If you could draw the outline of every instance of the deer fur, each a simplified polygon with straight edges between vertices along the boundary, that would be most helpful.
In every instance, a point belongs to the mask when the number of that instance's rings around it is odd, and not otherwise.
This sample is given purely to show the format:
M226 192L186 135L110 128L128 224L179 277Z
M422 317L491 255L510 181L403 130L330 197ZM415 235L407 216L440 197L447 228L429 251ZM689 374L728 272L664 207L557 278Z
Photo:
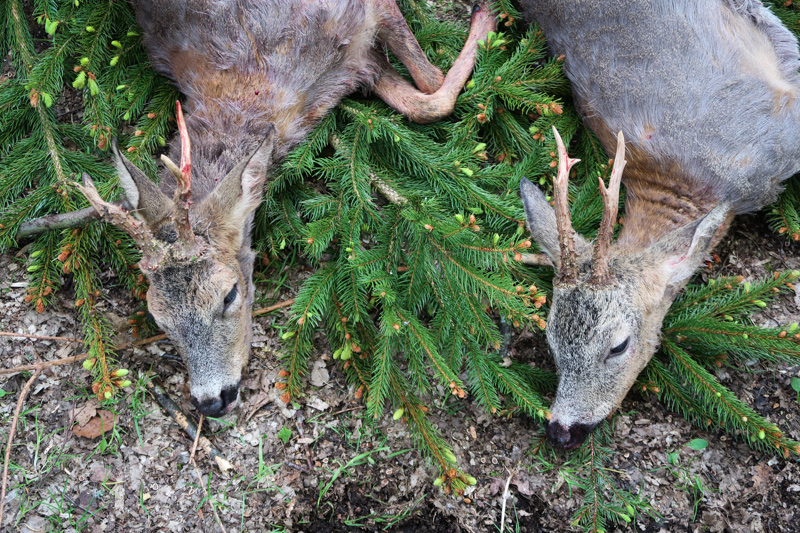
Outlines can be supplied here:
M473 66L478 41L494 28L494 17L486 0L473 9L472 28L464 48L446 77L428 62L393 0L132 0L153 67L173 81L185 96L185 125L179 108L180 135L171 140L169 152L182 154L180 167L167 158L160 187L154 184L113 146L114 159L129 210L102 201L88 176L81 188L102 217L124 228L144 251L140 266L150 282L147 299L150 312L175 345L188 366L192 399L202 414L214 417L228 412L237 403L239 383L250 353L253 261L250 232L254 213L273 167L310 132L319 119L348 94L358 90L372 91L413 120L427 123L448 115ZM387 61L385 46L406 65L418 89L395 73Z
M601 285L589 283L592 270L592 245L580 236L574 236L579 275L572 281L555 283L551 311L546 333L559 373L559 386L546 432L552 443L575 449L598 423L613 412L658 348L662 321L673 300L724 233L733 215L754 211L775 200L782 188L780 183L800 170L800 57L797 40L759 0L522 0L526 18L541 25L553 55L564 55L564 70L571 82L577 108L609 153L614 153L617 132L624 133L626 165L622 179L627 191L624 226L609 252L609 280ZM537 187L524 180L521 191L532 236L557 268L562 269L558 231L553 210Z

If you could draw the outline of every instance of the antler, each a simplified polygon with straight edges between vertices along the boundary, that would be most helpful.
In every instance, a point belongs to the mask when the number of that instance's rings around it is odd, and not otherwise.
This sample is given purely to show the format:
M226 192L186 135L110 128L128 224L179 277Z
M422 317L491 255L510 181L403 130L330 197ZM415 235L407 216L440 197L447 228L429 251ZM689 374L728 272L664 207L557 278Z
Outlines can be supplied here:
M153 271L157 269L160 261L166 252L165 247L156 240L144 222L139 221L120 206L110 203L102 199L88 174L83 173L83 185L77 183L76 186L84 195L100 216L100 217L121 228L130 235L142 252L142 258L139 264L140 268L145 271Z
M627 161L625 159L625 140L621 130L617 137L617 149L608 188L605 187L602 177L599 177L599 188L604 204L603 216L597 237L593 255L593 268L590 283L598 286L610 283L609 262L609 250L611 243L618 210L620 185L622 173Z
M181 142L181 161L179 169L170 159L162 155L162 160L176 178L177 185L174 195L174 200L176 205L175 216L175 221L180 240L186 243L194 243L194 236L189 218L189 208L191 204L191 171L192 167L191 158L191 145L180 102L176 102L178 128Z
M573 165L579 162L579 159L573 159L568 156L566 148L558 131L553 125L553 131L557 145L558 157L558 173L554 181L554 203L561 256L561 264L557 276L557 281L567 284L576 282L578 275L577 255L575 245L575 231L571 223L569 208L568 188L569 172Z

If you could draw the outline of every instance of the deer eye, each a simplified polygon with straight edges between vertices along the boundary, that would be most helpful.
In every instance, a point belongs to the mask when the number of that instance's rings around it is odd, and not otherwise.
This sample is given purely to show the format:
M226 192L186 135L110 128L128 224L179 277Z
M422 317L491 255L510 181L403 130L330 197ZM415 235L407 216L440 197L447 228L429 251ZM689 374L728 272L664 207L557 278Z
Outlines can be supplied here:
M610 357L613 357L622 354L627 348L629 344L630 336L621 343L610 350Z
M223 301L225 311L229 307L232 302L236 299L238 292L238 284L235 284L233 287L225 297Z

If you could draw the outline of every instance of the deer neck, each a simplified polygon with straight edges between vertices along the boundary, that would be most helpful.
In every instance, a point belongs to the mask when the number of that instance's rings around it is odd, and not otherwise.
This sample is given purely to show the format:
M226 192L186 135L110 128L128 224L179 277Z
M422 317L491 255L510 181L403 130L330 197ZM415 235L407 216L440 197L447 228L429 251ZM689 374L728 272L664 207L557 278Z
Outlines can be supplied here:
M206 98L202 100L189 100L186 107L191 111L186 120L190 138L193 163L192 195L195 202L209 194L224 176L259 146L270 127L274 125L275 145L273 156L274 169L292 148L306 137L321 116L314 113L315 109L307 110L301 101L288 102L284 99L262 99L255 93L249 100L233 99L223 101ZM176 137L169 152L176 154L180 153L179 141ZM165 173L168 182L171 177Z
M719 203L720 199L713 189L692 177L676 164L668 165L657 165L650 158L646 159L633 152L628 162L623 179L626 189L626 198L624 222L617 243L621 248L634 250L644 248L670 232L700 218L709 212Z

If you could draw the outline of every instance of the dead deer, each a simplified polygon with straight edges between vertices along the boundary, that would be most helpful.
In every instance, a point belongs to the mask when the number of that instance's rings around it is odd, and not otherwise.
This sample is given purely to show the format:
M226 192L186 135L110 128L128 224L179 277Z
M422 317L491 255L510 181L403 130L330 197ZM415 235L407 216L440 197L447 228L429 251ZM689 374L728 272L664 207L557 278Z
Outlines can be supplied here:
M572 161L556 132L559 159L553 209L538 188L524 179L520 190L532 236L557 269L546 335L559 373L559 384L546 432L550 442L568 449L577 448L593 428L617 408L658 347L662 321L673 300L725 232L734 215L757 210L775 199L783 181L800 170L800 65L797 40L759 0L635 0L620 2L592 0L523 0L527 18L539 22L553 54L564 57L564 70L571 82L577 108L610 154L617 149L610 185L599 184L605 207L595 246L574 232L569 219L567 180ZM621 180L626 187L625 223L616 242L612 243Z
M171 142L170 153L181 153L180 166L162 155L166 168L160 188L113 147L113 155L128 209L103 201L87 175L81 189L101 216L124 229L142 250L141 269L151 283L146 297L150 313L173 342L188 367L192 400L203 415L218 416L229 412L238 400L239 383L250 353L253 255L251 248L251 225L265 182L277 162L305 137L317 122L346 95L360 89L371 90L411 120L429 123L449 114L473 66L479 41L496 25L487 0L473 8L471 30L465 46L446 77L428 61L393 0L133 0L133 4L153 66L173 81L186 97L186 120L178 107L179 136ZM407 67L419 90L399 76L386 60L384 45Z

